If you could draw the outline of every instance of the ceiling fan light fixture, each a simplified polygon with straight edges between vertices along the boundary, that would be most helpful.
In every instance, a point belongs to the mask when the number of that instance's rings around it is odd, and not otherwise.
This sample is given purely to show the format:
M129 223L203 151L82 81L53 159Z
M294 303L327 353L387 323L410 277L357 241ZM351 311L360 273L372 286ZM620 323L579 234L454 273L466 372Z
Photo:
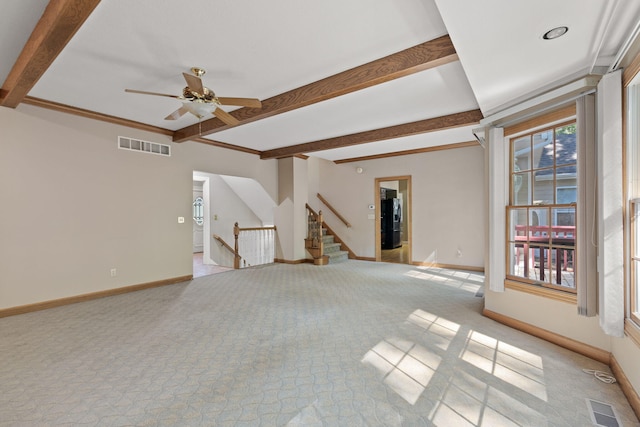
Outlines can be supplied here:
M237 125L241 122L220 107L223 105L228 105L253 108L261 108L262 104L258 99L254 98L224 97L218 98L215 93L204 85L200 77L205 74L205 70L194 66L191 70L193 74L182 73L187 85L183 88L182 95L177 96L173 95L128 89L124 92L129 92L174 98L183 101L183 106L166 117L165 120L177 120L188 112L192 114L201 120L209 115L213 115L228 126L233 126Z
M546 32L542 37L545 40L551 40L556 39L564 35L569 31L568 27L564 26L559 26L561 27L556 27Z
M208 103L196 100L192 102L185 102L183 103L186 109L191 113L197 117L202 118L213 113L218 107L215 103Z

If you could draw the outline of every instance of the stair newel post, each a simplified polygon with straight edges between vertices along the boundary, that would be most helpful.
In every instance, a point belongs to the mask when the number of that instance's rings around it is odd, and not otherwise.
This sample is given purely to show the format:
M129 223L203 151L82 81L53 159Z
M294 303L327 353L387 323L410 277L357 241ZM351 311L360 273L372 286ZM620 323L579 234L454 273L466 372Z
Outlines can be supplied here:
M313 258L315 265L325 265L328 261L328 257L323 254L324 247L323 234L323 225L322 212L315 213L311 207L307 205L306 207L308 212L307 218L308 224L307 238L305 240L305 247Z
M235 222L234 227L234 237L235 241L234 248L234 269L239 269L240 267L239 245L238 243L239 233L240 232L238 222Z
M322 230L323 226L323 215L321 210L318 211L317 224L317 230L318 246L317 246L320 250L320 254L324 254L323 247L323 234Z

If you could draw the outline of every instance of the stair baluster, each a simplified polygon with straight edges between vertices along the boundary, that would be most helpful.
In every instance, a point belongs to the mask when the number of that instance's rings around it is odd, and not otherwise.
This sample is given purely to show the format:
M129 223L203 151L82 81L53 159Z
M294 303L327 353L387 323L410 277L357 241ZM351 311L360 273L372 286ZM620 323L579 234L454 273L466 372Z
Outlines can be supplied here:
M339 262L348 258L348 251L341 251L341 243L335 243L333 235L327 234L326 230L323 226L323 221L322 210L316 214L310 206L306 205L307 210L308 226L307 237L305 240L305 247L314 259L314 265L325 265L330 262Z

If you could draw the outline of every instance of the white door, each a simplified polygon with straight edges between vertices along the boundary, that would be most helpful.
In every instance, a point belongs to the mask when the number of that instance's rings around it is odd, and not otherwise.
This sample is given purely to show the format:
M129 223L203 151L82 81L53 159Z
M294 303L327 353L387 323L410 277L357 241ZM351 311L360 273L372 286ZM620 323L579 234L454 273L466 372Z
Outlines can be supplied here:
M203 244L204 208L203 193L202 189L194 189L193 192L193 252L198 253L203 252Z

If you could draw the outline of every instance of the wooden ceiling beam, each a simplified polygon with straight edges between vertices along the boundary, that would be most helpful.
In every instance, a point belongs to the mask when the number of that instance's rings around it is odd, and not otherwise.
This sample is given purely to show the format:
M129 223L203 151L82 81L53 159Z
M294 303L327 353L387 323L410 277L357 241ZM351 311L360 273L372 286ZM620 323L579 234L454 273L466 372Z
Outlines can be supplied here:
M0 105L12 108L17 107L63 49L99 3L101 0L52 0L50 1L4 83L0 92Z
M264 151L260 154L261 159L283 158L300 154L339 148L409 136L477 124L484 117L479 109L468 111L389 127L342 136L295 145Z
M346 94L454 61L458 59L455 49L448 35L438 38L326 78L275 96L262 101L262 108L241 108L229 113L241 122L240 125L270 117ZM173 142L181 142L232 128L217 118L213 118L178 130L174 134Z
M256 155L260 155L260 151L245 147L235 145L213 140L208 139L204 138L197 138L192 141L202 143L208 145L224 148L247 153Z

